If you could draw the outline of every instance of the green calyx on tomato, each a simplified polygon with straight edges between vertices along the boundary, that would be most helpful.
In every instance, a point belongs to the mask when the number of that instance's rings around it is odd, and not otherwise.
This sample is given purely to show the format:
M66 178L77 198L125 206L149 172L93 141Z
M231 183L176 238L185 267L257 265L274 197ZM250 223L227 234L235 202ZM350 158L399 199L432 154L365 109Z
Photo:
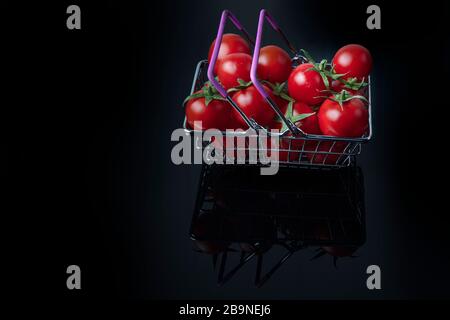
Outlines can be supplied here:
M285 118L295 124L295 123L315 114L317 112L310 113L300 114L293 116L293 106L296 101L288 95L287 88L287 82L279 83L274 84L268 81L263 80L262 82L271 88L274 95L279 97L284 100L288 101L288 103L285 114L284 113ZM281 132L282 132L288 129L287 125L281 118L277 116L276 122L282 123Z
M327 70L327 61L326 59L322 59L320 63L311 63L314 65L308 70L313 70L319 73L322 78L323 81L326 88L328 89L330 88L330 84L328 78L329 77L335 77L333 76L332 76L329 70Z
M238 77L237 81L239 85L231 88L227 90L227 93L230 93L249 88L252 84L252 81L245 81L239 78Z
M288 102L284 116L286 117L284 118L292 118L292 106L295 101L293 98L288 95L287 88L287 81L286 81L282 83L276 83L274 84L268 81L264 80L261 82L263 83L272 89L272 93L276 96ZM283 120L277 114L275 121L282 124L282 126L281 130L283 131L287 129L287 127Z
M358 79L355 77L350 78L346 80L344 78L340 77L335 80L337 80L344 84L344 89L348 89L357 91L364 87L368 86L368 83L364 81L364 78L362 81L358 82Z
M309 113L299 114L295 116L293 114L293 106L295 102L292 98L290 99L292 99L288 104L285 115L284 114L285 118L295 124L296 123L315 114L317 112ZM278 121L282 123L281 133L288 129L287 125L280 119L276 121Z
M276 83L274 84L268 81L264 80L262 82L271 88L274 95L279 97L287 101L291 102L295 102L295 100L287 94L287 83L286 81L282 83Z
M184 100L183 105L188 101L192 99L203 98L205 98L205 104L207 107L209 103L213 100L219 100L226 101L226 99L222 97L215 87L209 82L211 81L207 81L201 90L201 91L195 93L191 95L190 95Z
M313 70L319 73L322 78L322 79L327 90L330 88L329 77L334 80L335 80L339 77L344 76L342 75L336 74L328 70L327 61L326 59L322 59L318 64L315 60L306 50L302 49L301 50L307 61L313 65L309 70Z
M349 91L343 90L340 93L336 93L333 97L329 97L327 98L339 104L342 110L343 108L343 103L349 101L353 99L359 99L367 103L369 103L367 99L363 96L359 95L353 95L348 92Z
M364 77L359 83L358 78L354 77L345 79L346 73L340 74L336 73L335 69L333 64L329 69L328 64L326 59L322 59L319 63L315 62L314 58L305 50L301 48L301 51L309 63L310 63L314 66L309 70L314 70L320 74L327 89L327 91L330 91L330 83L329 79L333 80L337 80L344 84L344 89L348 89L356 91L368 85L368 83L364 81Z

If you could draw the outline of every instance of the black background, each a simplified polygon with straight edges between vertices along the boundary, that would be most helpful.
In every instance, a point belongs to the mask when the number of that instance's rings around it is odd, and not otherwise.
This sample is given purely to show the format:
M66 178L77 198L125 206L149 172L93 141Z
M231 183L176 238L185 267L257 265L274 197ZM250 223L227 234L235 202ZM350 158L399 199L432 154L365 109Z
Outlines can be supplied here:
M399 3L377 2L382 12L382 29L370 31L365 27L367 2L281 1L195 1L135 2L126 1L73 2L1 4L4 63L1 118L2 141L1 162L4 242L8 256L4 263L16 294L73 298L109 297L201 299L210 298L290 299L359 298L449 298L449 252L447 194L446 118L448 113L448 32L444 29L449 17L448 4L436 1ZM204 58L215 34L222 9L231 9L254 35L259 8L267 8L296 45L307 49L315 56L330 59L337 48L351 42L363 44L371 50L374 60L374 140L365 147L359 161L365 175L368 239L357 260L344 260L337 271L327 259L308 263L311 252L297 256L261 290L252 287L253 267L249 267L225 287L216 287L209 257L193 252L188 233L199 175L199 166L175 166L170 161L171 132L182 125L183 113L180 103L188 93L197 61ZM379 264L382 270L382 291L370 291L365 288L365 268L370 264ZM79 264L82 271L82 291L66 290L66 266ZM82 30L66 29L66 7L78 3L82 13ZM276 36L267 31L267 42L278 41Z

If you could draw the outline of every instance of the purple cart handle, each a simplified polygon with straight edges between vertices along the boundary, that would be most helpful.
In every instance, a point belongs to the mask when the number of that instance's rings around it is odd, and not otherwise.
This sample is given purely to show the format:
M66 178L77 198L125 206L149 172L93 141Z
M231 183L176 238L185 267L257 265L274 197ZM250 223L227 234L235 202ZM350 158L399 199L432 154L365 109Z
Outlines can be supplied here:
M295 56L298 56L297 50L295 48L288 40L287 38L273 18L265 9L260 10L259 18L256 39L255 43L250 76L253 83L256 88L286 125L293 134L303 133L300 129L295 126L291 121L287 120L274 101L270 97L260 82L257 77L257 70L260 52L263 30L264 22L266 19L272 28L279 33L290 49Z
M248 33L243 26L235 16L228 10L224 10L222 13L220 22L215 43L211 60L208 67L207 74L209 80L214 87L215 87L222 97L224 97L231 105L241 116L247 124L250 127L256 130L262 128L252 119L248 118L242 110L233 100L228 94L225 89L215 78L214 72L214 68L216 63L222 40L224 29L227 19L230 19L237 29L243 32L249 42L250 42L253 46L254 42Z
M221 95L222 97L227 98L227 92L219 82L215 79L214 70L216 63L222 40L223 34L227 19L229 19L235 26L238 29L244 34L249 42L253 44L254 43L248 32L247 32L243 26L235 16L228 10L224 10L222 13L220 22L216 38L212 56L209 65L207 72L208 79Z

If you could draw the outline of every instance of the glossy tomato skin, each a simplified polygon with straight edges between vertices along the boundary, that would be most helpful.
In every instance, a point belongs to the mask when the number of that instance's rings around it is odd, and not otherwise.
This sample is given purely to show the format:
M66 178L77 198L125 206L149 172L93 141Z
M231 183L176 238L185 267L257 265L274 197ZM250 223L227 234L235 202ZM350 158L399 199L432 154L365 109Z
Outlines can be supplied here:
M338 50L333 58L332 63L334 66L336 73L341 74L345 74L344 78L349 78L356 77L360 81L367 78L372 68L372 57L368 49L360 45L356 44L350 44L343 47Z
M223 35L221 44L214 72L217 73L217 65L220 60L224 57L229 54L236 53L242 53L251 54L250 46L245 39L240 36L236 34L229 33ZM210 46L208 57L208 61L211 61L212 54L214 49L215 39Z
M343 102L342 107L336 102L328 98L321 106L318 114L319 124L320 128L324 135L340 137L351 137L349 138L361 137L368 130L368 111L363 101L356 98Z
M281 130L282 126L282 122L281 122L275 117L274 121L273 119L272 121L269 125L270 130L271 129L274 129Z
M294 117L302 114L315 113L310 116L295 123L295 125L301 129L308 134L314 134L318 135L322 134L319 126L317 114L312 107L304 103L300 102L295 102L293 108L293 115Z
M321 76L316 70L308 70L314 66L310 63L306 63L298 66L292 71L288 79L288 89L289 95L297 101L305 103L309 105L317 105L323 102L325 93L322 91L326 90L326 87Z
M249 118L253 118L256 122L262 126L266 126L270 124L274 118L275 113L271 107L258 91L252 84L248 88L240 90L236 92L232 95L232 98L241 109ZM248 127L244 120L239 113L239 112L233 109L233 115L236 121L240 126L241 128L245 129ZM271 92L270 88L263 86L267 92ZM272 94L269 95L273 98Z
M271 45L264 47L260 49L257 72L258 76L261 80L266 80L272 83L280 83L285 82L288 78L292 70L291 59L288 53L280 47Z
M251 56L247 54L243 53L234 53L228 55L221 59L217 67L217 76L224 88L228 90L228 89L239 85L238 78L246 82L250 81L250 72L252 60Z
M190 127L197 130L203 130L215 128L215 129L224 130L226 129L230 122L231 114L231 107L227 101L217 100L212 100L206 107L205 98L197 98L189 100L186 104L185 110L187 121ZM201 125L193 122L202 121ZM195 92L197 93L201 91Z

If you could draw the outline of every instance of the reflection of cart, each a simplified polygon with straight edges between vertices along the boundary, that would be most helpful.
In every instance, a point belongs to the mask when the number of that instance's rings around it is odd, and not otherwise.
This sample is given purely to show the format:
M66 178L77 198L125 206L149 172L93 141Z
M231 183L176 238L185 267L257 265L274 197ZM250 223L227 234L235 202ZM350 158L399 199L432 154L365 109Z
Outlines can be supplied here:
M220 285L224 283L253 258L257 259L255 285L260 286L295 252L306 247L358 248L365 242L365 215L363 181L361 170L354 165L337 170L320 170L281 168L277 175L263 177L255 166L234 166L204 165L191 227L191 237L200 251L211 254L214 263L220 258L218 281ZM283 250L281 259L270 262L268 254ZM261 277L263 260L275 265ZM234 260L238 262L234 268L226 273L226 265Z
M307 134L297 127L285 117L272 99L267 94L257 78L256 73L263 30L264 21L267 20L272 28L277 31L286 43L292 54L292 60L293 66L306 61L304 57L298 53L294 46L290 43L273 18L263 9L260 13L256 40L254 46L254 51L251 72L252 82L276 113L286 125L287 129L282 132L275 134L268 131L268 135L276 135L280 137L279 148L270 150L282 152L288 155L278 160L281 165L296 166L341 167L350 166L354 161L355 156L361 152L361 144L370 140L372 135L371 99L370 78L366 93L369 103L368 107L369 121L368 132L365 136L358 138L346 138ZM244 33L247 39L251 39L241 24L233 14L226 10L222 14L211 62L209 66L207 61L200 61L196 69L191 94L200 89L208 79L218 91L241 115L250 129L267 131L252 119L248 118L236 104L216 79L213 72L219 51L226 20L230 19L235 26ZM223 132L224 136L238 137L244 135L241 133ZM236 146L227 147L222 151L233 154L237 150ZM189 133L195 132L184 120L184 129ZM265 151L267 144L260 144L258 149ZM247 151L252 150L247 144Z

